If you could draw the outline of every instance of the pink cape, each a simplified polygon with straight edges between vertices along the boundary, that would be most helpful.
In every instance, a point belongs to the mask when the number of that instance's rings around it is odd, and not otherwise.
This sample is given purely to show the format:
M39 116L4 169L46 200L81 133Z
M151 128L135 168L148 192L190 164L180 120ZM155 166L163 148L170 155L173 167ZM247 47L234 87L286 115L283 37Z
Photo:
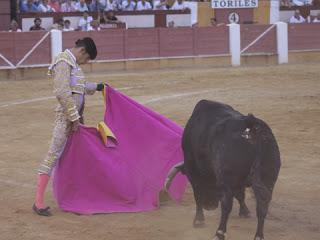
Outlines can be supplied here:
M105 90L106 100L105 122L117 138L117 145L113 147L105 147L96 128L81 126L79 130L70 136L63 152L55 169L53 185L55 197L61 209L82 214L121 212L134 212L154 210L159 204L159 193L163 186L168 172L172 166L183 160L181 145L182 128L171 121L141 105L131 99L108 86ZM186 178L179 173L170 188L170 196L177 201L181 200L186 186Z

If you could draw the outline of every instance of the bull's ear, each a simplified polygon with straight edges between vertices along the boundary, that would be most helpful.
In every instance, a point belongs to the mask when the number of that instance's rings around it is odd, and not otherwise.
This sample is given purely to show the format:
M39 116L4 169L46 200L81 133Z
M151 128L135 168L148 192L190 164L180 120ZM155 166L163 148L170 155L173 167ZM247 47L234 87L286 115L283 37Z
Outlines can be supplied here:
M254 115L250 113L245 117L245 119L247 128L251 129L255 124L256 123L256 119Z

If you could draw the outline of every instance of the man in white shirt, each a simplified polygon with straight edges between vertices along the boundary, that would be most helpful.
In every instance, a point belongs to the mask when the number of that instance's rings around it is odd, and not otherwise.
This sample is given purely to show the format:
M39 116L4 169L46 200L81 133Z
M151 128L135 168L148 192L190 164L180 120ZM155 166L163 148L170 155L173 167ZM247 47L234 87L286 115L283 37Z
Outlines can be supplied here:
M48 5L48 0L42 0L42 3L39 4L38 9L39 12L55 12L55 11L52 7Z
M168 3L167 0L162 0L158 1L155 1L154 4L154 9L157 10L167 10L171 9L171 7Z
M135 10L136 4L133 0L124 0L122 3L122 7L121 7L123 11L131 11Z
M78 29L82 31L88 31L92 30L91 23L93 20L93 19L90 15L89 17L88 11L85 11L82 18L80 18L78 26Z
M68 0L66 0L65 3L64 2L61 6L61 12L76 12L77 10L77 8L74 1Z
M173 5L171 9L174 10L184 10L188 8L185 3L184 0L176 0Z
M68 19L64 21L64 26L63 31L69 32L70 31L74 31L74 28L71 27L71 24L70 19L69 21Z
M151 10L152 8L150 3L145 0L142 0L138 1L137 5L136 10L140 11L143 10Z
M289 23L304 23L305 21L305 20L301 15L299 10L297 9L296 11L295 9L294 16L291 17L289 21Z
M314 18L313 23L320 23L320 13L318 13L317 17Z
M106 3L105 11L116 11L118 10L118 6L117 1L113 0L107 0Z
M298 6L311 5L313 0L294 0L292 1L293 5Z
M78 0L80 1L75 4L76 8L77 11L82 12L89 11L89 10L85 1L86 0Z

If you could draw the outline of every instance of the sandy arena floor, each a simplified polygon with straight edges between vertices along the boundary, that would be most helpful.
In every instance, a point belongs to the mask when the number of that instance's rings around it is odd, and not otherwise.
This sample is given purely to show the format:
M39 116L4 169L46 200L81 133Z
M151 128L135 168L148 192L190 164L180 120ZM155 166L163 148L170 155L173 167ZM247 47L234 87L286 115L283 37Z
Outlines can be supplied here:
M265 226L265 240L320 240L320 232L320 83L319 72L320 64L263 67L203 69L184 69L87 75L91 81L105 81L126 94L183 126L186 122L198 100L206 98L227 103L243 113L252 113L268 122L272 128L280 146L282 157L282 169L273 195L273 199ZM32 213L31 208L33 202L37 166L46 153L51 133L56 101L52 96L52 83L45 77L39 80L8 81L0 79L0 192L0 240L125 240L210 240L217 227L220 214L220 210L206 213L206 228L194 229L191 224L195 213L195 207L192 190L188 187L181 205L169 202L161 206L158 210L146 213L124 214L106 214L83 216L59 211L49 188L46 195L46 202L52 207L54 216L50 218L39 217ZM228 227L228 240L244 240L253 239L256 226L254 198L248 192L247 201L252 214L251 219L239 219L238 214L238 204L234 205ZM87 125L94 125L103 118L103 101L100 93L92 97L88 96L85 115Z

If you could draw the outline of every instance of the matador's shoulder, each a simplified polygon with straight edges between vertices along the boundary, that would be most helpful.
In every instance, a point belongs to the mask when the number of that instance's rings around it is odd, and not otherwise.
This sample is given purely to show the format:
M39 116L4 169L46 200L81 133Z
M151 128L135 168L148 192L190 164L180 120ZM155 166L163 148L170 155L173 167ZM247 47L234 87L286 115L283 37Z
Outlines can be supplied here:
M49 67L48 71L48 75L51 75L52 73L52 71L55 66L56 65L60 62L64 62L68 64L70 66L74 68L76 67L76 62L75 64L71 56L66 52L62 52L57 55L59 56L57 56Z

